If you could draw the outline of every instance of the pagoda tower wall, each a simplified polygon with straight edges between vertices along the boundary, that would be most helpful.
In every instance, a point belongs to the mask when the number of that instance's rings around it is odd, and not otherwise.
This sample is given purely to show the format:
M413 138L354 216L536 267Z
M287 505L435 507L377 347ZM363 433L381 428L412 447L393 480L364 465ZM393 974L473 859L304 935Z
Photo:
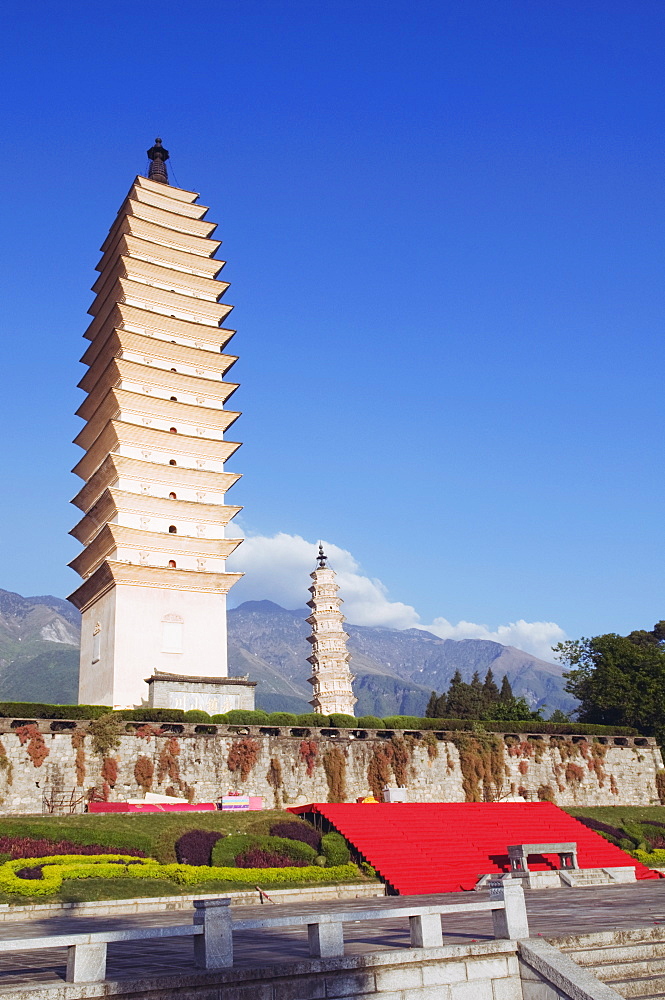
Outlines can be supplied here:
M226 559L242 539L227 537L229 522L241 508L227 504L226 493L240 476L225 471L225 464L240 445L227 436L239 413L226 407L238 384L225 379L236 358L224 350L235 331L222 326L232 307L219 301L229 285L216 278L225 262L213 259L220 244L196 193L169 186L165 169L153 179L137 176L103 245L87 337L90 343L81 361L88 366L79 386L88 394L76 413L86 422L75 441L85 452L73 471L85 482L73 501L83 515L71 532L85 547L70 565L84 580L69 599L82 611L82 629L79 702L125 707L149 703L219 712L253 706L253 684L227 675L226 594L241 574L226 572ZM165 152L159 143L149 154L161 169Z
M312 634L307 638L313 649L308 661L312 666L312 676L308 679L313 688L313 697L310 702L315 712L325 715L339 713L353 716L356 700L352 690L353 677L348 666L350 655L347 649L348 636L343 627L345 619L340 609L343 600L337 596L339 591L334 570L328 566L326 557L320 546L317 567L310 575L313 582L309 589L312 598L306 603L312 613L306 620L312 627Z

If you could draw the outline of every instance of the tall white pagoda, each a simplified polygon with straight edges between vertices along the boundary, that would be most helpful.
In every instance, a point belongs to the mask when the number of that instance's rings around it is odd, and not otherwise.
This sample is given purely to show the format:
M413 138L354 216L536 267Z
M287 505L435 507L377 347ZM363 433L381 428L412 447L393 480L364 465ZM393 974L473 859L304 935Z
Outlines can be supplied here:
M348 637L343 628L344 617L340 610L342 599L337 596L339 589L334 571L327 563L327 558L320 543L317 560L317 566L310 576L313 582L309 589L312 596L307 604L312 613L306 620L312 627L312 634L306 638L312 645L312 654L307 660L312 666L312 676L308 679L313 688L313 697L310 702L316 713L327 715L338 713L353 716L356 701L352 689L353 678L348 665L350 657L346 644Z
M241 477L225 471L225 463L240 445L224 436L239 414L224 407L237 385L224 379L237 358L224 352L235 331L221 326L233 307L219 302L229 285L215 279L225 263L212 258L221 244L212 238L216 225L204 219L208 209L198 203L198 194L169 185L166 164L169 155L159 138L149 152L149 177L137 176L103 245L91 322L84 336L91 342L81 360L89 367L79 385L88 395L77 412L86 422L75 441L85 452L73 471L85 482L73 502L84 514L71 533L86 547L70 564L84 581L69 598L82 613L79 702L123 707L150 704L159 707L200 708L217 712L253 706L254 684L227 676L226 595L241 574L225 572L226 558L242 540L226 537L226 526L240 508L226 504L226 491Z

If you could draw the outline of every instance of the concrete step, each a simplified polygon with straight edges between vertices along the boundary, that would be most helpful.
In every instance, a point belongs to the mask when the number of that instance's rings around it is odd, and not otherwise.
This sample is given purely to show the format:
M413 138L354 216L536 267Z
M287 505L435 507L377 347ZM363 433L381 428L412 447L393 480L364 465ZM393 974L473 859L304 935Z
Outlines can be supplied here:
M602 980L626 998L640 998L640 1000L647 997L660 997L665 996L665 976L648 976L646 977L641 977L611 980Z
M594 973L598 978L605 982L616 979L627 979L636 977L659 976L665 976L665 958L657 958L653 959L642 959L620 962L609 962L600 964L592 963L584 966Z
M576 963L585 966L593 966L628 961L648 960L652 961L665 960L665 941L652 941L647 940L633 942L629 944L581 949L564 949Z

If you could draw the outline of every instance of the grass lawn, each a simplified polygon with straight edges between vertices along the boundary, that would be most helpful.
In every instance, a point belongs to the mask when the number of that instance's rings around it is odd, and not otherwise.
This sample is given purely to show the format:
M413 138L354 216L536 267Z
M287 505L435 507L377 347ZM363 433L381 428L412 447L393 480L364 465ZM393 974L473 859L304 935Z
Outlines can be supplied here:
M665 823L665 806L618 806L576 807L568 807L563 810L573 817L585 816L604 822L616 827L620 827L626 822L638 823L650 820Z
M79 844L97 844L108 849L109 853L130 853L137 848L162 863L176 862L175 843L182 834L193 829L213 830L225 834L241 833L266 834L275 822L296 820L295 816L286 812L274 810L239 813L230 812L151 814L88 814L56 817L48 816L4 817L0 819L0 836L28 836L56 841L67 840ZM252 891L247 883L224 881L201 882L195 886L179 886L166 879L100 879L66 880L58 893L48 897L31 897L0 893L0 903L22 904L58 902L79 902L110 899L216 893L225 895L233 891ZM258 881L258 885L270 894L279 888L289 888L288 883L278 884ZM328 882L293 883L298 886L335 884L335 879ZM360 875L352 882L372 882L376 880Z
M135 848L163 863L176 862L175 843L182 834L193 829L214 830L223 834L238 833L268 834L270 826L279 821L294 821L297 817L283 811L233 812L118 814L89 814L66 816L9 816L0 819L0 836L27 836L50 839L56 841L66 839L79 844L97 844L108 847L110 853L131 853Z

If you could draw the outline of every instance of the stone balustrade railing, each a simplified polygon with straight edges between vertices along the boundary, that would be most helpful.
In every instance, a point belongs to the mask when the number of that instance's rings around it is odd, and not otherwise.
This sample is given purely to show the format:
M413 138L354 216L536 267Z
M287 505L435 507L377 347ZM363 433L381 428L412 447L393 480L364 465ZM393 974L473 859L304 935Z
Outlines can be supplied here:
M317 958L332 958L344 955L343 923L395 919L409 920L411 948L443 947L442 916L481 911L491 911L495 938L514 940L528 938L529 930L523 889L519 884L498 882L490 884L490 898L483 901L413 907L387 907L301 914L236 921L232 920L229 898L196 900L192 925L141 928L0 940L0 953L67 947L66 982L82 983L104 980L106 976L107 945L112 942L133 941L193 936L195 965L206 970L225 969L233 966L233 933L240 931L254 931L285 927L307 927L310 956Z
M304 738L373 741L385 741L397 736L410 736L420 738L430 733L442 741L465 730L397 730L393 728L379 729L353 729L290 725L254 725L207 723L167 722L160 723L128 721L123 724L128 735L146 725L161 729L161 734L167 736L220 736L235 737L239 736L292 738L300 740ZM504 738L537 741L542 741L543 745L562 739L575 743L597 741L608 746L644 748L656 748L656 738L644 736L534 733L520 725L493 733ZM0 718L0 735L14 732L19 726L29 723L36 726L39 731L44 734L67 732L71 733L78 729L85 732L90 724L85 720L63 720L31 719L27 717L19 719Z

